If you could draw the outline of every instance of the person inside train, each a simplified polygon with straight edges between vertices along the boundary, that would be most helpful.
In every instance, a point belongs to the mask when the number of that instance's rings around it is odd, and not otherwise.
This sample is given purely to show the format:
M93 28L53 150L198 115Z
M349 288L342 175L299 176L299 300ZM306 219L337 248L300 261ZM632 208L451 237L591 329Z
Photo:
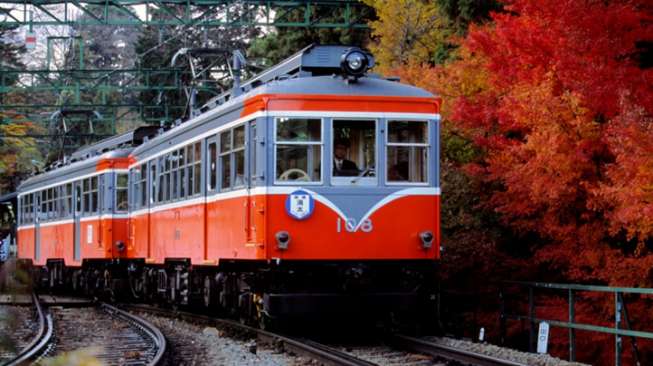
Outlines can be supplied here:
M334 142L333 174L333 176L357 176L359 172L358 166L352 161L347 159L346 156L349 145L348 140L341 139Z

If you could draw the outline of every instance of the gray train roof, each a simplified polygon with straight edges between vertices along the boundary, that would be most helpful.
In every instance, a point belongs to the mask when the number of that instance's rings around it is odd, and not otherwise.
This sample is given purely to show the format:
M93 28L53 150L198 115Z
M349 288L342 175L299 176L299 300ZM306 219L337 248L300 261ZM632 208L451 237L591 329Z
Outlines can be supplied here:
M308 94L331 95L362 96L385 96L408 97L434 97L434 95L422 89L397 82L379 78L371 77L364 77L359 79L354 83L347 83L339 76L320 76L316 77L305 77L274 81L271 82L252 90L246 97L250 97L261 94Z
M362 77L355 83L347 83L339 76L318 76L316 77L301 77L272 81L244 93L237 97L215 107L181 124L146 142L134 149L133 155L139 157L151 151L159 151L157 147L191 130L195 130L204 123L210 122L230 114L240 116L239 112L243 107L243 103L250 98L265 94L308 95L376 96L414 97L431 98L436 96L422 89L397 82L375 77ZM225 118L219 125L233 121L238 118Z
M83 174L88 174L94 172L99 161L107 159L124 158L128 157L133 149L129 148L112 151L83 160L71 163L31 177L21 183L18 188L19 193L37 188L40 186L48 185L74 178Z

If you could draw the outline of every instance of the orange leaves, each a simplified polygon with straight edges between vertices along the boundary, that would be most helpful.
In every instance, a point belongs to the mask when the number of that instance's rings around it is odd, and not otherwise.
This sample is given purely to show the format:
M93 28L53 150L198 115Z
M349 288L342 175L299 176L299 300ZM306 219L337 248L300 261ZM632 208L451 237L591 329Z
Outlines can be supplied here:
M609 228L613 236L624 230L628 239L636 239L641 243L647 239L653 237L653 118L640 107L629 102L624 102L624 113L612 120L606 131L606 138L615 157L615 161L606 167L607 180L596 191L599 201L597 206L604 209L609 220Z
M467 170L481 179L491 191L485 205L499 214L503 222L518 232L535 233L565 249L539 253L541 259L555 257L562 263L575 248L583 248L586 260L582 271L572 262L568 263L568 273L580 276L593 266L607 263L610 251L597 250L602 242L630 252L628 240L640 242L636 255L645 255L643 243L653 237L653 92L650 87L653 81L653 71L639 67L636 61L637 41L653 38L653 29L638 1L584 2L568 0L515 0L510 2L506 13L494 15L494 24L471 27L468 37L462 41L457 61L431 70L433 76L420 78L435 83L430 89L444 95L448 118L475 142L486 154Z

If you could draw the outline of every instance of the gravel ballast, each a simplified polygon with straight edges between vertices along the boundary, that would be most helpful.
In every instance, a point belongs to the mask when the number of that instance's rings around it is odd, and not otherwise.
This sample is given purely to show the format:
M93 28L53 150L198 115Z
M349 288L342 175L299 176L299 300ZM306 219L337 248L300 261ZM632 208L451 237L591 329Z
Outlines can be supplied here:
M475 343L470 341L460 340L450 338L430 337L426 337L425 340L435 343L483 354L524 364L534 366L589 366L581 363L565 361L546 354L538 354L528 353L484 343Z
M168 365L190 366L211 365L246 365L266 366L287 365L291 366L300 365L314 365L313 361L308 359L278 352L269 348L257 347L255 340L243 340L231 338L226 335L220 330L213 327L198 325L179 320L142 313L136 314L147 320L160 329L167 338L169 350L169 355L167 359Z
M2 305L0 308L0 364L7 362L17 355L16 351L19 351L29 344L38 331L38 323L34 308L29 306L16 306Z

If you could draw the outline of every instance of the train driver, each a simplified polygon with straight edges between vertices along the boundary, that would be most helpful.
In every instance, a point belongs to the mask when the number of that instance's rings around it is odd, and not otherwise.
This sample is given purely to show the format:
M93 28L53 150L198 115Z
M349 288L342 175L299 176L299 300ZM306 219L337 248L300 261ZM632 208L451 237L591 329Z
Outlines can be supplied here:
M349 146L349 141L341 139L334 142L333 174L333 176L357 176L359 172L358 166L352 161L346 158L347 149Z

